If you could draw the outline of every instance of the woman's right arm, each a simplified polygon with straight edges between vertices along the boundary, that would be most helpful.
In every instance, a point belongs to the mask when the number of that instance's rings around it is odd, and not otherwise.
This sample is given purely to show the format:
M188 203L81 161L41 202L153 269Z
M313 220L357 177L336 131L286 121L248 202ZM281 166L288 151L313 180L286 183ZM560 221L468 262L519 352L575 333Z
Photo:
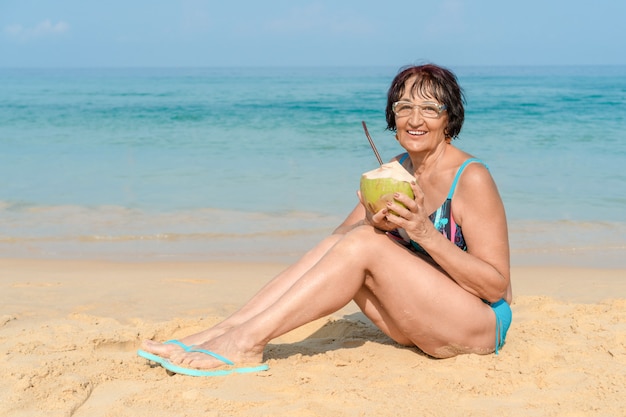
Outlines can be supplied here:
M386 217L388 213L388 209L385 208L377 213L373 214L366 210L362 202L360 202L339 226L334 230L333 234L345 234L347 233L356 227L363 225L369 225L382 231L390 231L395 229L398 227L387 220Z
M366 212L363 206L360 202L346 218L333 232L333 234L345 234L356 227L361 225L366 224L365 219Z

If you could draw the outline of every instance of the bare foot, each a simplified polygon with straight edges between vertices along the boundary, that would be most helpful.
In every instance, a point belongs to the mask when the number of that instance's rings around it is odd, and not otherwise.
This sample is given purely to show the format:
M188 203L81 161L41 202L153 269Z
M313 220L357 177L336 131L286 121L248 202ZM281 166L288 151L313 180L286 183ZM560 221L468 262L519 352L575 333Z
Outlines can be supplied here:
M221 329L214 327L186 337L176 341L159 342L151 340L144 340L141 345L142 349L163 358L170 358L175 354L181 354L193 347L199 346L207 342L216 337L218 337L225 333L228 329Z
M141 349L145 351L156 355L163 358L169 358L178 351L183 352L185 351L185 348L181 345L170 342L158 342L151 340L144 340L141 345Z
M249 345L241 338L236 337L235 332L229 332L212 340L193 347L193 350L187 351L181 349L173 351L169 359L172 363L198 369L212 369L221 367L225 365L257 364L263 362L263 355L264 345ZM218 358L212 355L199 350L208 351L217 354Z

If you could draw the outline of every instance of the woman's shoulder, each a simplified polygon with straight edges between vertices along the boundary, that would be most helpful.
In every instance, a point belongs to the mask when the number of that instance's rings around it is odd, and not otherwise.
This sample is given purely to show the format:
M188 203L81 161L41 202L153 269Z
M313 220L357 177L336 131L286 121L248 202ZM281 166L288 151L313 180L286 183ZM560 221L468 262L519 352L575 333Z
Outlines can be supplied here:
M459 149L452 147L453 151L449 153L449 159L448 166L456 173L461 173L470 172L488 174L488 169L486 163L480 158Z
M469 212L492 213L497 208L502 206L502 203L497 186L489 170L483 161L482 161L471 156L459 164L463 165L465 161L472 160L459 173L453 200L453 210L456 218L461 226L466 219Z
M496 184L486 163L481 159L470 156L460 163L457 173L457 192L460 196L465 195L475 196L484 195L485 192L490 193L497 190Z
M409 158L409 154L406 152L399 154L392 158L389 162L392 162L397 161L401 163L407 159Z
M447 172L446 176L456 179L457 187L464 189L475 190L491 180L491 175L485 162L480 158L466 152L455 147L451 147L452 152L448 152Z

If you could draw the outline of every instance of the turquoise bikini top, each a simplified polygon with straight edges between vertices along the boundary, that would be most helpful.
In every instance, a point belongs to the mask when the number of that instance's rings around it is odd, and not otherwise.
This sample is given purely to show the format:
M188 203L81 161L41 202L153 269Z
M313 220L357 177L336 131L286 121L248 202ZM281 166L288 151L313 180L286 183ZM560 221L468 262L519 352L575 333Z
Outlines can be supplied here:
M459 168L453 181L447 197L443 204L433 213L429 217L436 229L449 239L458 247L465 251L467 250L461 227L455 223L451 211L451 200L455 190L456 186L461 174L467 165L474 162L480 163L486 166L482 161L476 158L469 158ZM411 240L411 244L412 248L421 253L428 254L418 243ZM401 164L409 157L408 153L404 153L398 162Z

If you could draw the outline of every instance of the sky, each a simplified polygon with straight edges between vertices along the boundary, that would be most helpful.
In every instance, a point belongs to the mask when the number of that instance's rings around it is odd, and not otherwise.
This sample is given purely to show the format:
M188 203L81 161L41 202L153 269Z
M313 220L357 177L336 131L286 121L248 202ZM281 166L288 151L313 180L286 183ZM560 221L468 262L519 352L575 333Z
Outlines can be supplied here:
M395 66L427 62L450 66L491 65L626 65L626 0L428 0L263 0L0 0L0 67L212 67L245 66Z

